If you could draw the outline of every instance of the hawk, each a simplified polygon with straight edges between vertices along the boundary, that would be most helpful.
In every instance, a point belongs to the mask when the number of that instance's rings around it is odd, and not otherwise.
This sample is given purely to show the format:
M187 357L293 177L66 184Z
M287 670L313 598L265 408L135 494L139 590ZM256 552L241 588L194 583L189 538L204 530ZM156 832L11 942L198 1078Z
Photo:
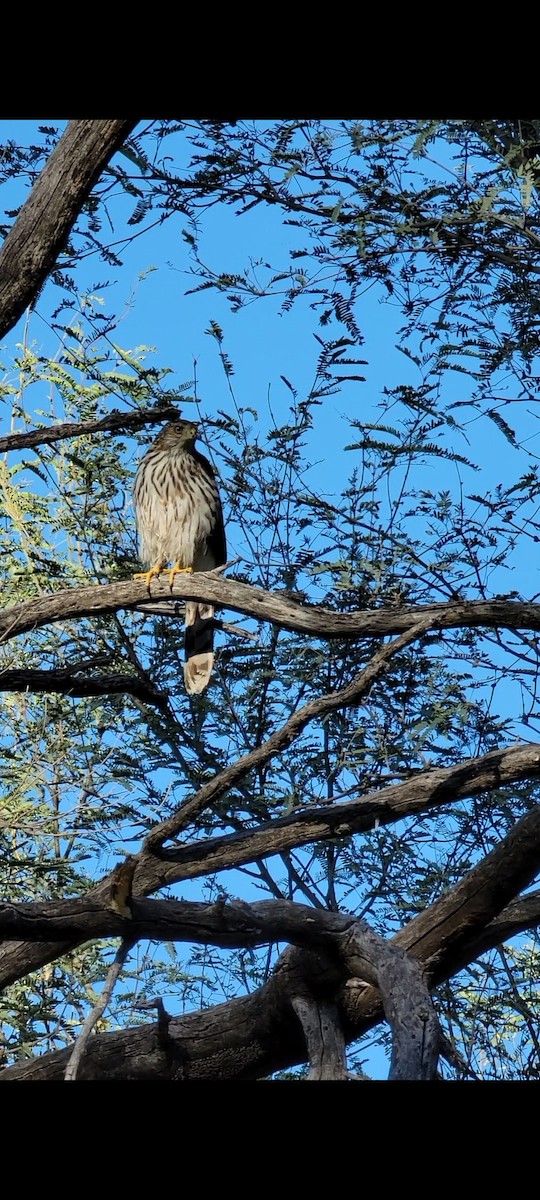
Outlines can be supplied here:
M221 502L215 474L209 460L194 447L199 431L196 423L179 419L164 426L142 459L136 474L133 495L141 558L150 569L133 577L145 579L149 587L152 577L163 572L170 576L171 588L175 573L211 570L226 563L226 543ZM208 685L213 665L213 626L214 608L211 604L186 602L184 679L188 694L201 693ZM166 563L173 563L172 567L166 570Z

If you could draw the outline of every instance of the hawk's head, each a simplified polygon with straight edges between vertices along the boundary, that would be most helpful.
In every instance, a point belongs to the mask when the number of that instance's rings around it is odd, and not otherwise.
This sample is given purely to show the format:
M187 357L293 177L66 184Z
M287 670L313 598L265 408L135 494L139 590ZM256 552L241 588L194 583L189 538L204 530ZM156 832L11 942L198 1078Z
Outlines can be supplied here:
M171 422L164 426L155 440L155 444L163 449L170 450L188 448L193 447L198 434L198 425L193 421L179 419L179 420Z

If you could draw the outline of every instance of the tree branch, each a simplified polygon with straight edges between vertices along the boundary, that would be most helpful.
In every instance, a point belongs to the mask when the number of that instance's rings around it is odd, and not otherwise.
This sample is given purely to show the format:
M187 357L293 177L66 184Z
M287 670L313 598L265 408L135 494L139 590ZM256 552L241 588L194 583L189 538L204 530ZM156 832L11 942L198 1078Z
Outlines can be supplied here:
M46 670L28 669L0 671L0 692L6 691L44 693L57 693L73 697L96 696L118 694L129 694L148 704L160 706L166 699L166 694L134 675L108 674L86 678L75 678L69 669Z
M269 823L263 827L170 850L161 850L160 857L142 850L134 859L134 895L140 897L170 884L276 854L285 848L371 829L377 822L391 823L432 807L481 794L540 774L540 745L532 745L491 752L478 760L470 759L458 766L424 772L401 784L393 785L355 801L302 812ZM40 938L52 939L37 945L11 940L0 947L0 989L92 937L122 936L124 926L99 916L101 899L108 896L112 876L108 875L82 901L61 901L59 910L47 906L46 912L56 921L55 926L34 924L38 917L49 920L44 911L10 906L1 911L0 934L5 938L26 938L31 943L38 932ZM28 925L16 926L14 915L22 911L33 913ZM159 937L157 926L136 930L136 936ZM81 913L93 913L92 922L81 918ZM163 935L174 941L172 927ZM521 908L515 917L521 929ZM190 928L189 938L196 940L194 928ZM501 931L499 939L510 934ZM533 915L524 919L534 923ZM532 853L536 853L535 844L531 843Z
M159 857L165 867L162 875L164 882L170 883L238 866L301 846L335 837L344 837L396 822L406 817L524 780L540 777L540 743L534 743L491 752L479 758L466 760L454 766L420 771L404 782L390 785L354 800L307 808L243 831L160 850ZM166 864L177 865L168 873Z
M0 614L0 640L6 641L13 637L56 621L136 608L146 601L173 599L202 601L231 609L259 621L267 621L287 630L326 639L380 638L408 632L416 625L429 626L436 631L474 627L540 630L540 605L528 602L501 600L458 601L401 608L360 610L349 613L337 613L319 606L296 603L276 592L272 592L207 572L175 576L172 588L168 582L155 577L148 588L144 582L130 580L109 584L67 589L5 608Z
M200 918L203 909L206 926L201 938L206 944L217 937L219 944L247 945L285 938L297 945L312 948L334 949L342 960L347 978L359 978L371 980L381 993L386 1016L395 1035L392 1071L393 1078L432 1078L435 1072L438 1054L439 1036L438 1024L420 968L400 947L384 941L364 922L345 915L316 910L286 901L267 901L252 905L237 902L233 904L195 905L171 902L147 901L142 904L146 910L160 908L166 925L170 925L173 909L189 926L193 924L193 906ZM130 900L129 942L123 943L99 1003L85 1024L82 1035L66 1071L66 1078L75 1078L78 1064L94 1023L105 1009L121 966L130 947L139 936L138 903ZM302 971L300 991L295 993L291 1002L306 994Z
M171 404L133 411L123 412L116 410L101 418L78 422L61 423L43 428L13 433L0 437L0 452L20 450L55 443L59 441L84 435L86 436L98 432L121 432L125 430L136 431L148 425L152 425L160 422L173 420L178 417L179 409Z
M73 939L72 946L90 940L126 936L126 919L130 919L129 932L134 942L142 939L201 943L227 949L254 947L274 941L296 942L299 925L297 916L341 916L306 906L294 905L294 920L282 905L289 905L288 901L262 901L248 905L238 901L211 904L170 900L152 900L130 897L129 917L109 902L112 876L107 876L107 888L100 888L100 897L95 890L83 898L13 904L9 902L0 903L0 935L4 940L25 939L30 942L52 941L58 955L58 944ZM473 947L475 958L494 946L540 923L540 889L512 901L477 934L467 940L468 962ZM433 916L436 906L431 906L424 914L427 928L437 927ZM419 918L415 918L396 937L402 939L407 929L417 936ZM327 926L324 921L318 923L317 942L323 944ZM311 945L305 932L298 945ZM352 916L346 916L347 928L353 920ZM444 895L453 896L454 890ZM369 971L364 964L364 975Z
M358 986L358 976L373 980L373 951L363 943L352 946L358 962L347 962L347 940L357 924L353 918L281 902L266 901L255 905L240 903L204 906L207 931L213 926L219 937L251 933L277 941L276 936L302 938L305 945L317 944L317 952L289 948L281 957L269 982L249 996L171 1021L168 1026L169 1044L166 1050L158 1044L156 1025L93 1037L82 1065L83 1078L215 1078L256 1078L305 1060L305 1043L297 1020L291 1020L291 999L301 993L336 1000L347 1043L359 1037L382 1018L381 998L376 986ZM489 921L509 896L532 879L540 861L540 807L527 814L485 859L425 912L421 913L385 945L403 949L428 965L433 985L460 970L483 929L484 949L489 947ZM5 1069L0 1079L61 1078L70 1052L60 1051ZM509 920L517 933L518 910L513 900L509 919L504 913L491 924L492 945L500 941L501 927ZM540 912L540 892L533 903L525 903L521 913L527 923ZM337 933L343 938L340 959L325 957ZM174 905L194 914L197 906L157 901L170 914ZM133 918L129 924L129 937L137 936L137 901L132 901ZM306 985L298 989L299 970ZM356 974L351 981L351 964Z
M107 163L135 126L136 120L72 120L68 125L32 189L0 251L0 337L4 336L13 326L29 304L35 300L42 285L52 269L84 204Z
M435 979L439 979L439 958L444 961L444 971L447 971L447 955L452 963L452 971L462 968L469 960L469 947L472 935L478 937L481 931L518 893L531 884L540 869L540 805L537 804L514 826L504 839L476 866L469 871L455 887L445 893L425 912L419 914L396 938L400 945L423 961L432 960L431 970Z
M356 921L346 933L347 948L342 954L349 979L369 979L369 969L375 967L376 985L380 994L385 1016L392 1030L392 1052L390 1080L409 1079L427 1080L435 1078L441 1039L441 1031L419 963L402 950L395 938L387 942L362 921Z
M324 805L324 809L309 810L272 822L265 827L164 851L159 858L146 850L134 858L134 894L141 896L173 883L275 854L284 846L291 847L334 836L341 836L370 829L378 822L396 821L437 804L445 804L539 775L540 745L532 745L491 752L478 760L469 760L457 766L434 770L347 804ZM7 942L0 947L0 989L92 937L121 936L124 926L112 923L113 917L96 919L102 896L108 896L112 875L108 875L81 901L61 901L61 905L83 906L82 911L95 913L91 923L79 923L80 908L47 908L47 913L68 918L67 925L41 926L40 938L54 938L33 946L27 942ZM34 938L38 929L36 911L27 926L17 926L6 912L19 913L17 905L2 911L0 930L3 937ZM143 931L137 930L136 937L158 937L155 925ZM173 932L170 928L166 936L173 941ZM519 927L521 920L521 909L516 918ZM62 945L53 939L60 936Z
M348 1078L344 1038L339 1019L339 1014L336 1006L328 1001L317 1001L314 997L296 996L291 999L292 1006L300 1022L305 1039L310 1068L307 1079L312 1080L339 1080Z
M489 949L510 939L525 930L530 930L540 925L540 889L518 897L505 907L500 914L485 927L468 945L468 961L474 961Z

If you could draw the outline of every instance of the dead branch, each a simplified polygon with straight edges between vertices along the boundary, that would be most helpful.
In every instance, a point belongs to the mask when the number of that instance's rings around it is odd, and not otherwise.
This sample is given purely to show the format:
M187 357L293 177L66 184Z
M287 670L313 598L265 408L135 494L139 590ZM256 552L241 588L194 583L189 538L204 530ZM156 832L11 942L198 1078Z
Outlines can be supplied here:
M284 836L297 839L286 843L291 846L371 828L378 820L397 820L435 805L478 794L539 774L540 746L532 745L497 751L454 767L425 772L402 784L390 786L355 802L306 811L267 825L263 842L257 829L161 852L161 858L143 850L135 857L134 896L141 897L169 884L275 854ZM0 946L0 989L92 937L122 936L125 928L111 912L106 919L99 915L102 898L108 895L111 879L110 874L81 901L61 901L59 910L47 905L45 909L5 905L0 913L0 935L10 940ZM498 925L496 942L540 921L540 895L536 900L515 902L508 910L507 924ZM539 809L526 816L525 853L531 852L534 876L538 848L535 838L535 822ZM160 937L160 929L167 928L163 936L174 941L174 926L134 925L134 936ZM478 954L485 949L480 926L474 935L478 942ZM134 921L141 915L138 898L132 905ZM93 914L91 921L81 917L81 912ZM190 926L189 937L196 941L195 930ZM429 909L424 918L430 928ZM486 915L486 921L490 920L496 909ZM287 932L282 930L282 940L288 940ZM416 931L419 926L412 922L410 928ZM31 945L37 936L42 943Z
M184 621L186 605L172 596L171 587L169 584L169 600L156 600L135 605L135 610L146 615L163 615L169 618L174 617ZM211 620L215 629L229 632L234 635L253 642L259 642L258 635L247 631L237 625L226 622L215 616ZM207 576L222 576L224 572L239 562L241 558L235 558L207 572Z
M167 839L174 837L206 809L213 804L255 768L259 768L296 740L309 722L324 716L329 712L356 704L367 694L376 680L384 673L395 654L429 629L429 621L413 626L411 630L385 645L355 677L352 682L343 688L311 701L293 714L286 723L261 745L226 768L192 797L182 804L173 816L155 827L146 838L145 846L153 852Z
M185 619L185 605L173 600L138 605L134 607L136 611L151 615L163 615L170 619L174 617L181 621ZM230 623L214 617L212 621L214 628L257 644L260 640L258 635L248 631L236 624Z
M268 901L250 905L238 902L232 904L210 905L147 901L142 904L146 910L160 908L166 925L171 923L171 910L183 915L187 925L193 926L193 908L197 914L200 929L202 909L206 926L201 940L232 943L249 944L286 937L296 945L335 951L342 962L346 978L367 978L381 993L386 1016L393 1031L395 1042L392 1063L392 1078L433 1078L438 1054L438 1025L419 965L395 944L387 943L364 923L344 915L315 910L286 901ZM330 1042L332 1070L336 1072L339 1041L335 1028L337 1019L330 1021L326 1036L315 1024L316 1000L304 978L303 961L297 957L287 961L288 987L298 988L290 1000L303 1025L313 1057L321 1064L324 1057L324 1044ZM127 951L137 938L139 905L130 900L130 942L121 948L99 1003L88 1018L67 1070L65 1078L75 1078L81 1055L96 1021L103 1013ZM115 903L113 910L121 921L126 906ZM341 1038L341 1068L345 1075L344 1044ZM303 996L309 1001L306 1008L301 1002ZM294 983L294 969L300 973Z
M227 930L237 936L242 931L247 946L250 929L275 939L281 935L290 940L293 925L306 946L316 940L318 951L290 948L281 957L269 982L252 994L203 1012L169 1020L167 1048L160 1047L156 1025L92 1037L82 1067L83 1078L160 1078L256 1078L305 1060L305 1043L298 1020L291 1022L291 999L301 993L327 999L333 994L347 1043L360 1036L382 1018L381 996L374 985L358 987L358 976L374 979L370 948L361 942L348 952L357 955L357 964L347 962L347 940L356 924L353 918L280 902L265 901L255 905L237 904L207 905L204 920L208 941L212 925L220 939ZM452 976L471 955L466 951L478 943L479 929L483 926L484 949L500 941L501 929L510 927L515 933L540 917L540 892L509 905L508 914L492 920L504 895L529 882L540 862L540 809L527 814L501 843L454 888L402 930L388 945L406 950L428 965L432 984ZM4 1070L0 1079L61 1079L70 1053L62 1050ZM338 934L342 941L341 955L330 960L326 953ZM137 938L138 901L132 901L133 923L129 933ZM170 915L179 902L159 902ZM298 988L298 971L303 972L304 986ZM198 906L183 905L184 915ZM106 919L122 920L110 912ZM76 904L92 904L89 897ZM355 979L350 977L351 965L355 970ZM525 924L519 926L519 911Z
M134 941L143 939L200 943L227 949L253 947L281 940L306 947L311 945L310 931L319 946L325 944L326 930L333 934L336 928L348 929L353 921L351 916L338 918L338 927L332 923L336 915L296 904L289 910L287 901L261 901L248 905L238 901L224 902L220 905L170 900L147 900L130 895L129 914L130 923L129 932ZM6 941L25 939L29 942L51 941L59 954L58 945L74 938L72 945L99 938L124 936L126 915L110 902L114 871L103 884L82 898L63 900L0 904L0 936ZM466 929L468 962L473 948L475 957L503 941L540 923L540 889L511 902L479 932L471 936L470 927ZM422 918L416 917L396 936L398 940L411 937L410 947L418 959L418 923ZM435 906L431 906L422 916L427 930L438 929ZM365 963L357 973L368 981L370 967ZM498 849L504 856L507 846L506 839ZM447 901L454 895L455 889L446 894ZM346 926L339 924L345 918Z
M398 784L391 784L353 800L321 806L305 807L287 816L262 823L255 828L159 850L159 856L164 866L162 878L170 883L234 867L311 843L363 832L462 799L475 797L491 790L540 776L540 743L533 743L490 752L476 759L468 759L451 767L428 769L415 773L410 779Z
M374 970L376 978L375 985L380 994L385 1016L392 1030L392 1058L389 1078L393 1080L408 1079L429 1080L435 1077L440 1047L441 1032L421 967L398 943L397 938L387 941L378 935L363 921L355 921L342 940L341 952L349 979L368 979Z

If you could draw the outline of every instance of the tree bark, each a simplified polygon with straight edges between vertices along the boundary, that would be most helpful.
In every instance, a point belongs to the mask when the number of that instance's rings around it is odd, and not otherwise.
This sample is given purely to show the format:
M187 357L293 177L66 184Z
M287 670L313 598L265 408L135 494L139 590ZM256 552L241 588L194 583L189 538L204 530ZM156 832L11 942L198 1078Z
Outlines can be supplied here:
M115 410L104 417L80 422L65 422L42 428L11 433L0 437L0 453L30 448L43 445L49 445L65 439L86 436L98 432L122 432L126 430L138 430L153 424L173 420L179 416L178 407L168 404L151 408L122 412Z
M440 1043L440 1029L419 963L393 941L387 942L362 921L343 914L319 911L286 901L271 901L252 905L242 903L195 906L200 918L201 909L205 909L207 929L202 931L203 941L218 939L229 943L231 935L238 944L251 944L288 934L296 944L307 948L307 953L285 952L276 969L275 980L283 998L287 997L301 1022L317 1077L322 1077L323 1061L327 1058L335 1077L344 1056L344 1040L339 1034L339 1016L321 1025L316 1019L319 1008L316 992L312 993L309 976L318 977L318 958L329 953L336 963L336 970L346 979L369 979L381 995L385 1013L393 1034L393 1047L391 1077L398 1079L432 1079L435 1073ZM138 936L136 920L125 919L123 948L116 959L122 962L128 948ZM74 1079L80 1067L82 1077L85 1071L80 1054L75 1051ZM92 1013L85 1026L82 1045L86 1045L92 1026ZM98 1015L103 1011L110 992L106 989L96 1009ZM189 918L191 905L170 903ZM112 971L109 987L114 986L118 972ZM149 907L159 907L166 912L168 903Z
M292 999L292 1006L301 1024L305 1039L310 1065L308 1079L313 1081L328 1080L341 1080L347 1078L347 1069L344 1037L341 1028L337 1007L330 1002L318 1001L312 997L298 996Z
M0 337L4 336L15 324L28 305L32 303L53 267L85 202L107 163L135 126L136 120L75 120L70 122L36 182L14 225L5 239L0 255Z
M540 632L540 603L503 600L450 602L380 610L359 610L348 613L336 613L321 606L295 603L278 592L271 592L227 578L214 572L175 576L172 588L166 578L154 577L149 590L144 582L129 580L113 584L71 588L5 608L0 614L0 637L4 640L50 623L75 617L103 614L121 609L136 609L147 600L193 600L228 608L259 621L267 621L289 631L329 639L349 639L378 638L410 632L416 625L421 631L428 627L437 632L458 628L525 629Z

